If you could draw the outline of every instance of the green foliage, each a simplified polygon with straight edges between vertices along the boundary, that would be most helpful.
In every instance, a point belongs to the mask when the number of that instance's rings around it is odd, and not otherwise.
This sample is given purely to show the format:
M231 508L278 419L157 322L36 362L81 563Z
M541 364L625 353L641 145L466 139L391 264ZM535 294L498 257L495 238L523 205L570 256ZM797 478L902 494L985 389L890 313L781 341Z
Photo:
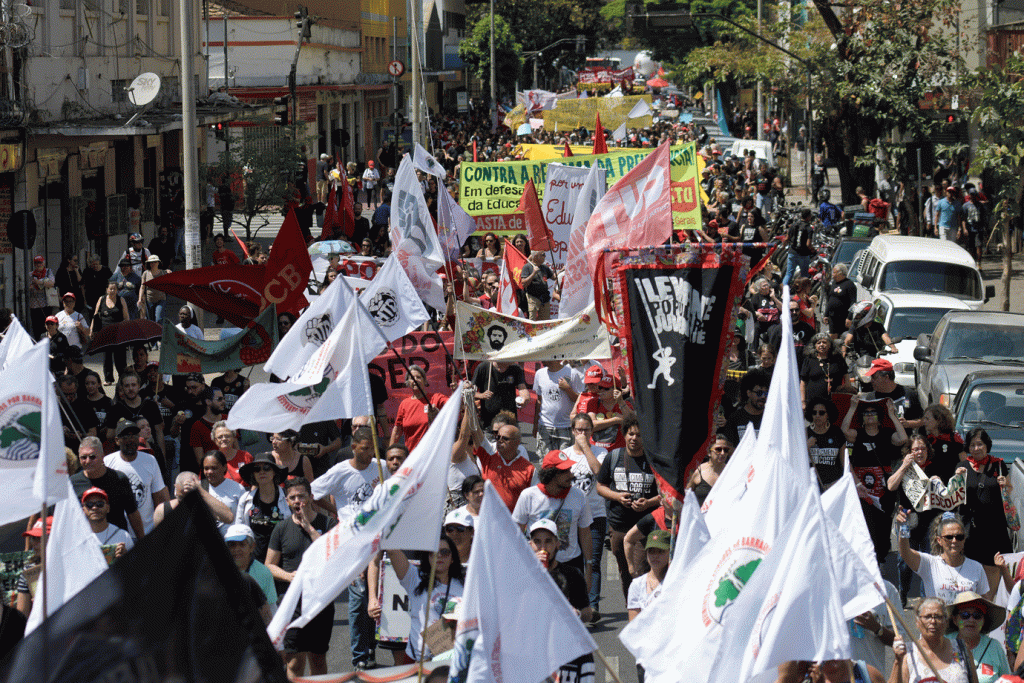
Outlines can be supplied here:
M523 67L522 46L516 39L507 21L501 15L496 13L494 18L495 52L495 69L499 92L510 92L519 78ZM489 13L485 13L473 24L468 36L463 40L459 47L460 58L471 68L474 76L485 82L490 81L490 43L491 37Z
M305 174L305 148L311 146L312 140L295 136L296 126L264 126L239 129L240 135L231 136L227 150L222 152L217 163L204 169L200 181L210 180L217 187L226 177L234 191L236 202L235 216L245 225L246 239L250 239L267 221L253 229L254 220L266 212L283 204L288 182L295 179L297 174Z

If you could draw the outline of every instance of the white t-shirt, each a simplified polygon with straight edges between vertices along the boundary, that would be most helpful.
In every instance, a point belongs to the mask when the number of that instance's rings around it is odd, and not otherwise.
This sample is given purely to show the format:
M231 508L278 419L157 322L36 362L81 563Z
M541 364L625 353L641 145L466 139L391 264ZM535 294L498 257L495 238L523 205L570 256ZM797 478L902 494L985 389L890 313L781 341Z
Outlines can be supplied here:
M468 476L482 474L471 453L461 462L449 462L448 470L447 483L448 490L452 492L457 492L461 497L461 491L462 483Z
M561 451L574 461L572 469L574 476L573 486L579 489L586 495L591 514L594 519L607 517L606 500L598 494L596 488L596 473L592 472L584 454L580 453L574 444L569 448ZM602 446L591 446L592 452L599 463L603 463L608 451Z
M123 473L129 480L143 523L144 530L147 534L154 528L153 517L155 508L152 494L166 488L159 466L154 456L140 451L132 462L127 462L121 458L120 450L104 457L104 464L108 467Z
M427 594L425 590L417 595L415 590L420 582L418 566L410 564L407 573L400 583L407 593L409 598L410 633L406 653L415 660L418 660L422 644L423 618L427 603ZM445 604L446 594L449 601L456 597L462 597L464 588L462 582L457 579L451 581L450 587L445 584L435 584L429 600L429 612L426 627L441 618ZM426 648L426 655L428 659L432 656L430 650Z
M374 168L367 167L364 171L362 176L363 186L366 190L373 189L380 178L379 172Z
M647 608L649 604L661 594L663 583L660 583L653 591L649 590L647 572L631 581L628 591L627 602L627 610L632 609L636 609L641 611Z
M115 546L120 543L125 543L126 551L132 549L134 542L130 535L123 529L113 524L108 524L107 528L100 532L93 532L101 546Z
M344 508L358 508L363 502L369 498L375 486L380 483L378 467L372 463L362 470L357 470L351 463L350 458L332 466L329 470L315 480L311 486L314 499L319 500L328 495L333 495L339 516Z
M205 336L203 330L195 324L190 325L188 328L185 328L179 323L175 325L178 330L190 337L199 340L205 340Z
M238 506L238 502L245 491L241 484L231 479L225 478L223 482L217 486L208 485L208 492L215 498L226 505L229 510L234 514ZM229 525L219 521L218 520L217 525L223 535Z
M958 594L970 591L983 595L989 591L990 587L982 565L975 560L967 559L957 568L947 565L940 557L920 552L921 563L917 572L921 578L925 597L937 597L950 604Z
M81 336L75 324L77 322L81 322L88 330L88 324L82 314L74 310L69 316L63 309L56 316L58 320L58 330L65 335L70 345L84 348Z
M528 529L531 524L539 519L545 518L554 520L558 528L559 548L556 556L557 562L567 562L581 555L578 538L578 529L589 527L593 520L586 498L582 491L573 487L564 499L551 498L541 491L538 486L531 486L522 492L512 513L513 520L518 524L523 525Z
M541 400L541 409L539 419L541 425L551 428L568 428L570 424L570 414L575 402L558 385L560 379L565 378L577 393L583 392L583 377L579 372L568 366L564 366L555 372L551 372L545 367L541 367L536 371L533 386L533 390Z

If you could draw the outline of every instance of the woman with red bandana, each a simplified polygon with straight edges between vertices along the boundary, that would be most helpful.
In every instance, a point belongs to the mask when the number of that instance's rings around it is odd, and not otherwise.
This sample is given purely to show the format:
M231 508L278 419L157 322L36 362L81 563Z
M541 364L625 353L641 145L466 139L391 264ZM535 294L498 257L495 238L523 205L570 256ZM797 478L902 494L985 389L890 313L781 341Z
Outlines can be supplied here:
M1010 501L1012 488L1006 463L1001 459L991 455L992 440L983 428L977 427L967 433L966 501L959 509L968 530L968 538L965 545L964 554L982 564L991 585L995 585L1000 577L1000 570L994 559L998 553L1009 552L1014 548L1009 535L1009 529L1016 530L1020 527L1016 509Z

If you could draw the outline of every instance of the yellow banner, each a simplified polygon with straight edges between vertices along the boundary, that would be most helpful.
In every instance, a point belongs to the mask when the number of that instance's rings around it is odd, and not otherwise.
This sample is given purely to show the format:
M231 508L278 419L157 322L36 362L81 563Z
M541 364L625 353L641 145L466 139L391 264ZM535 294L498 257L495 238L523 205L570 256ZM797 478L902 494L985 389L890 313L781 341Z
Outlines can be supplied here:
M517 104L514 108L507 113L503 121L504 125L508 126L513 132L517 131L518 127L527 121L525 106L522 104Z
M536 159L524 161L479 163L465 162L461 166L460 189L460 204L471 216L515 213L527 180L533 180L539 197L542 201L548 163L555 159ZM673 224L676 229L692 229L700 226L700 214L698 157L695 151L695 142L671 147L671 195ZM588 167L597 162L605 169L607 183L609 188L637 165L653 148L622 151L603 155L582 155L556 160L566 165Z
M572 99L560 100L554 110L543 111L544 129L548 131L566 132L584 125L589 130L594 129L596 113L600 113L602 126L613 130L619 127L625 121L628 127L644 128L652 125L651 115L629 119L628 114L641 99L651 104L652 99L650 95L639 95L619 97L593 97L585 99Z
M565 145L528 144L519 145L522 149L523 159L529 160L562 159ZM570 146L573 155L589 155L592 151L592 146Z

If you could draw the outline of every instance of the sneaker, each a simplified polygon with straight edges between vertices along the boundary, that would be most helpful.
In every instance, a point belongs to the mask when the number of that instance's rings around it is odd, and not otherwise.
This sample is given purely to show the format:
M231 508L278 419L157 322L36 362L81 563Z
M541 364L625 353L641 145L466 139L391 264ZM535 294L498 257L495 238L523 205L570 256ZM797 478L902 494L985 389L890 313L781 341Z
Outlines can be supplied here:
M357 671L365 671L369 668L368 666L368 662L364 661L359 661L354 664L354 669Z

